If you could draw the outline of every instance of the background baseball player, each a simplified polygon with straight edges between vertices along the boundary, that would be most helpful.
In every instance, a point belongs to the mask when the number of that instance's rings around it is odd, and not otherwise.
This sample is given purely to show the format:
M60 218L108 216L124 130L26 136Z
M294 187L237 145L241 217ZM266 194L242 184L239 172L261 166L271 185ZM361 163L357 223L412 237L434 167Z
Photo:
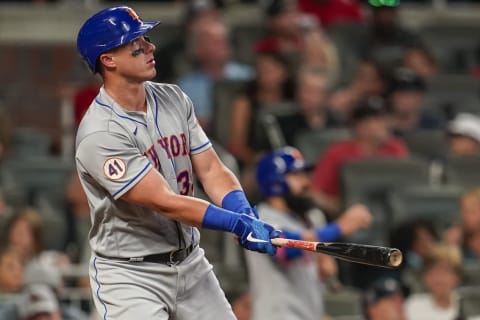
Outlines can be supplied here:
M92 71L101 75L104 84L79 126L76 142L76 160L77 170L91 208L92 226L89 237L93 253L90 271L91 283L96 307L104 319L235 319L202 249L198 248L199 233L195 226L231 232L237 236L241 245L251 250L275 254L275 249L268 240L279 233L269 225L257 220L236 178L220 161L203 131L198 125L190 99L176 86L149 82L156 74L153 54L155 47L145 35L160 22L143 22L130 7L120 6L102 10L91 17L82 25L77 38L78 50ZM216 206L205 201L193 198L192 178L194 172Z
M308 214L309 209L313 209L312 202L308 196L310 181L306 171L307 167L299 150L292 147L285 147L269 153L260 159L257 165L256 172L257 183L261 192L266 196L266 201L259 204L258 211L261 218L282 230L283 236L292 239L300 239L312 241L333 241L344 235L348 235L360 228L368 226L372 220L371 215L366 207L359 205L351 206L336 222L315 228ZM247 259L252 295L253 310L252 315L253 320L269 319L302 320L319 320L323 314L322 291L322 285L317 264L317 254L312 254L299 249L289 248L279 248L275 257L271 257L247 253Z

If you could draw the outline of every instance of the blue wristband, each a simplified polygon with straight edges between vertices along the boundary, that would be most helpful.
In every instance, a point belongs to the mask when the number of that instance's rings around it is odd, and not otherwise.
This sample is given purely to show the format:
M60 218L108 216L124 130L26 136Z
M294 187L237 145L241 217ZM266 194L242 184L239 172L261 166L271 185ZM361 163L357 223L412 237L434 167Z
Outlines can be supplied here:
M241 214L237 214L210 204L205 212L202 223L202 227L208 229L219 230L224 231L233 232L235 225L239 218Z
M252 211L251 205L247 199L245 193L241 190L234 190L225 195L222 201L222 208L235 212L240 213L245 213L250 214Z
M331 223L321 228L316 229L316 235L319 241L321 241L328 242L337 240L341 235L341 231L339 227L336 223Z

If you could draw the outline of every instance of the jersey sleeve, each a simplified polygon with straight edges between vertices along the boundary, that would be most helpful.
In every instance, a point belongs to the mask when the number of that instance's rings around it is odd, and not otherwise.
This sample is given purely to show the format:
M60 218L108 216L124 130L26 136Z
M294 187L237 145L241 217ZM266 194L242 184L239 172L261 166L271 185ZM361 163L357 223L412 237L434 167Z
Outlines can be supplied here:
M128 137L117 134L106 132L102 132L89 135L80 142L77 148L76 155L77 170L81 173L91 177L109 193L114 199L118 199L129 190L145 176L149 171L153 167L146 157L135 147Z
M200 153L204 151L212 146L210 141L202 128L199 124L194 111L193 104L190 98L184 93L183 93L185 101L186 101L187 115L188 126L190 139L190 154L196 154Z

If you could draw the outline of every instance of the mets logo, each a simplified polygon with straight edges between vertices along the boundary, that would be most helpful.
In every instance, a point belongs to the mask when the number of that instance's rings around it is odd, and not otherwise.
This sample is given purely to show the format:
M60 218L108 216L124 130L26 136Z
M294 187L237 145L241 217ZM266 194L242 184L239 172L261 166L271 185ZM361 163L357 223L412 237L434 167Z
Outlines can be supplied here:
M139 22L141 22L141 21L138 15L134 10L130 8L126 8L127 13L135 20Z

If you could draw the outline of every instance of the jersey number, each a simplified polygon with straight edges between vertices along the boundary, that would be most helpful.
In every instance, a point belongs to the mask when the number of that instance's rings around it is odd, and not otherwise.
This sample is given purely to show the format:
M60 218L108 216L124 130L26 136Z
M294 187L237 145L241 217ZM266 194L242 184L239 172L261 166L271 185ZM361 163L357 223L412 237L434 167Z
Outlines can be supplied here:
M181 185L181 189L179 191L180 194L183 195L188 195L190 191L193 187L193 183L191 182L190 175L188 170L183 170L185 171L180 172L177 177L177 182Z
M109 164L109 174L112 176L117 176L124 172L122 171L124 170L117 161L118 160L114 160L113 163Z

